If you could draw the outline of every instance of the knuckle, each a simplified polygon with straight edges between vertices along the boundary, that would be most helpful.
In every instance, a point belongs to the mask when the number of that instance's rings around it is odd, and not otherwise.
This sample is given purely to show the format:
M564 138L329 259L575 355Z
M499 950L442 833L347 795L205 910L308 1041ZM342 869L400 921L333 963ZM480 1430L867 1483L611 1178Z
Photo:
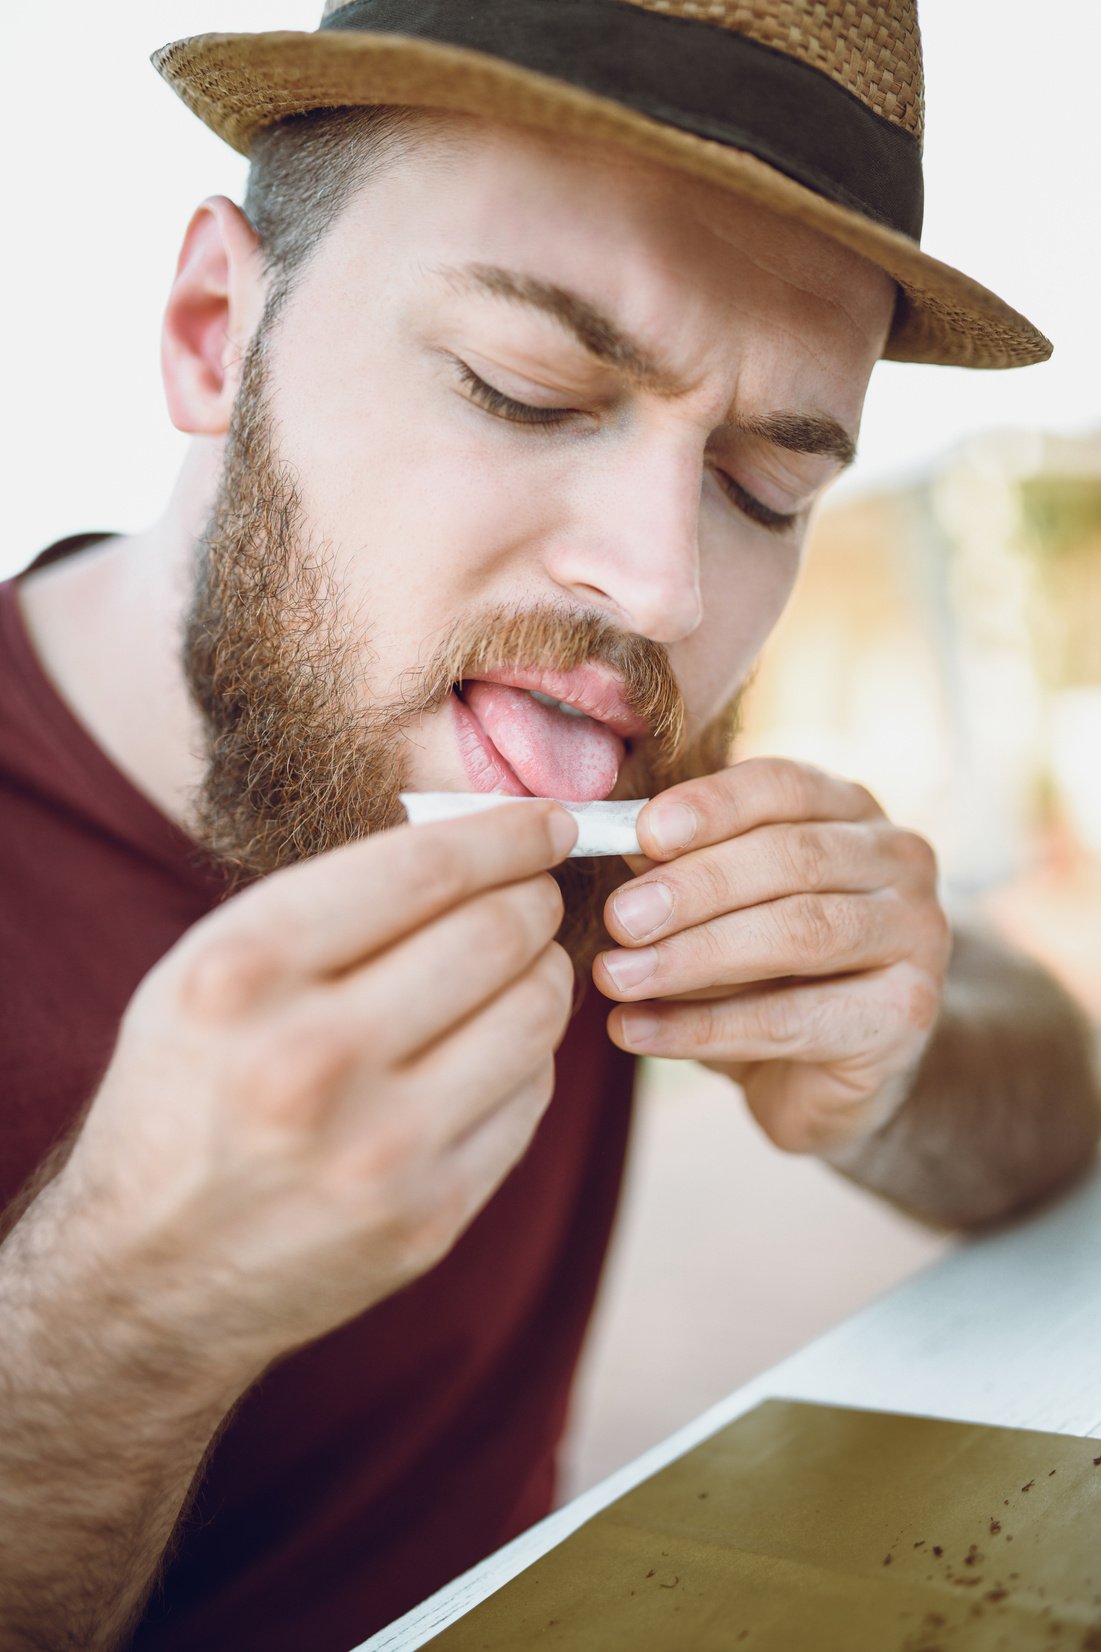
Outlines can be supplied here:
M935 888L938 878L938 864L936 854L930 843L918 833L910 830L897 831L896 842L896 852L905 866L912 871L920 882Z
M731 894L727 868L718 856L700 856L697 864L691 868L691 879L695 886L692 903L699 910L713 913L728 910ZM689 868L684 868L682 875L674 874L672 880L675 892L679 876L689 878Z
M559 946L549 945L524 981L522 1015L531 1037L539 1044L558 1041L565 1029L572 1002L574 972L567 956Z
M658 977L673 978L683 969L700 984L719 985L730 971L729 941L724 927L715 923L702 923L692 929L673 936L658 945Z
M350 1070L353 1058L346 1042L330 1025L307 1023L251 1042L238 1065L238 1084L251 1116L271 1123L292 1126L310 1126Z
M806 962L816 962L829 955L833 945L833 925L827 913L825 903L818 895L795 897L786 902L781 921L785 930L785 939L797 959Z
M723 1024L724 1018L718 1006L708 1001L700 1001L682 1008L679 1015L679 1026L677 1030L678 1043L683 1042L694 1049L705 1049L715 1043L720 1042L726 1030Z
M267 933L227 926L212 926L208 933L196 937L182 960L177 989L180 1008L201 1020L219 1021L247 1012L257 1004L271 985L282 963L275 938Z
M768 793L775 797L780 818L798 819L806 810L819 774L812 766L789 759L771 758L762 760L764 767L762 778Z
M540 1065L530 1084L528 1098L530 1111L538 1118L549 1104L553 1096L556 1082L556 1070L553 1056L546 1058Z
M782 868L796 887L818 894L827 886L830 868L828 854L823 843L820 829L811 825L798 825L783 834L780 855Z
M546 897L525 885L490 893L476 904L474 945L490 960L496 972L507 977L515 976L529 963L537 947L544 943L551 932L545 920Z
M930 904L927 910L927 925L929 933L928 947L941 969L946 967L951 954L953 943L952 927L947 914L938 901Z
M506 1126L503 1139L503 1156L509 1166L515 1163L526 1150L554 1094L556 1078L553 1056L547 1056L539 1065L533 1074L513 1095L503 1108L503 1121Z
M942 996L935 983L925 978L919 978L912 983L906 997L906 1022L911 1030L923 1035L929 1033L936 1023L941 1010Z
M883 810L877 799L865 785L850 780L849 784L858 806L859 814L864 817L873 816L882 816Z
M413 1277L425 1272L440 1261L453 1247L470 1220L477 1202L463 1185L458 1182L445 1189L438 1189L430 1205L409 1219L404 1236L405 1270Z
M413 1128L404 1116L392 1116L378 1122L365 1137L358 1148L354 1158L355 1179L358 1183L379 1189L392 1198L403 1185L411 1169L421 1156L421 1144Z
M757 1025L752 1029L762 1041L787 1047L797 1044L805 1031L805 1015L789 992L780 991L764 995L754 1004L752 1014Z
M541 873L519 886L523 896L524 906L529 915L533 932L544 940L549 939L558 930L564 915L564 902L561 891L555 879L547 873Z

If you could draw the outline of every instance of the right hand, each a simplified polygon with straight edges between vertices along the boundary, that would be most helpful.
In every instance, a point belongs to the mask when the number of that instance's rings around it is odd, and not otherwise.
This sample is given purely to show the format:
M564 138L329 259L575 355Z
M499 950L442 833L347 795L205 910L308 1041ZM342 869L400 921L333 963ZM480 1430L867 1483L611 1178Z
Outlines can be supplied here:
M567 1025L574 983L569 959L553 938L562 916L561 896L546 869L563 859L577 832L564 810L527 803L443 824L385 832L271 876L202 919L149 973L125 1013L115 1054L62 1174L83 1229L118 1280L121 1298L162 1323L259 1364L337 1325L425 1272L449 1250L525 1150L552 1095L554 1053Z

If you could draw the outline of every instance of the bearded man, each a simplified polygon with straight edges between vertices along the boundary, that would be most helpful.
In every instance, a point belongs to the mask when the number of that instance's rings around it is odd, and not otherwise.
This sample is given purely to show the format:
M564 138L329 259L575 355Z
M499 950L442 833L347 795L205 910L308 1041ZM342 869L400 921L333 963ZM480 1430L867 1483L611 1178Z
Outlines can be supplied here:
M854 451L867 377L879 356L1000 368L1043 358L1047 341L997 298L919 252L921 89L917 30L909 3L700 5L683 0L518 0L472 7L422 0L350 0L311 35L208 36L167 47L157 65L195 111L253 159L245 208L209 199L189 224L164 320L164 376L172 419L195 440L163 519L147 533L56 545L1 593L6 1243L0 1256L4 1401L0 1431L0 1636L5 1647L304 1648L341 1652L548 1510L568 1391L613 1215L637 1052L702 1060L738 1081L765 1132L938 1223L982 1223L1032 1204L1089 1164L1099 1128L1084 1028L1056 987L1028 964L949 937L927 845L892 824L860 786L784 761L727 762L737 693L794 583L812 505ZM577 827L554 802L525 802L429 827L403 825L401 788L579 799L647 797L632 863L566 862Z

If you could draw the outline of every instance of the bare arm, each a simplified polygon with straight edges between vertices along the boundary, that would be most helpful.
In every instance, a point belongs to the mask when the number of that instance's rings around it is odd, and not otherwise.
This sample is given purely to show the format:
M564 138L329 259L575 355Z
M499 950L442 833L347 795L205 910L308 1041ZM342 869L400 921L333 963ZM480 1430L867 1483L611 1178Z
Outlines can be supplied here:
M553 1053L568 1020L574 972L554 940L562 899L545 869L564 856L577 832L563 811L525 807L486 818L383 834L269 878L196 925L145 979L126 1012L114 1058L63 1165L16 1218L0 1254L0 1645L8 1652L118 1647L139 1613L213 1438L240 1395L271 1362L382 1300L443 1258L525 1149L553 1092Z
M870 1138L837 1148L824 1155L835 1168L914 1215L944 1226L976 1226L1021 1212L1086 1173L1095 1162L1101 1127L1101 1098L1094 1056L1094 1035L1084 1013L1043 968L976 933L957 933L940 1016L901 1109Z
M0 1548L0 1643L14 1652L114 1647L121 1644L140 1612L212 1439L233 1403L258 1371L224 1357L201 1324L190 1327L157 1311L156 1282L146 1262L111 1245L108 1222L99 1221L63 1172L39 1193L0 1251Z

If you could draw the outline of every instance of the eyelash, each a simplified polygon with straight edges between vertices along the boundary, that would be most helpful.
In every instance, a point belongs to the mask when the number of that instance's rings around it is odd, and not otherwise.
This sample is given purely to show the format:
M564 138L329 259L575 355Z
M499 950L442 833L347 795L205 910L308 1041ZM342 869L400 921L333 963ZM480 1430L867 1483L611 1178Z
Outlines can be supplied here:
M506 395L485 381L464 362L455 357L455 364L472 400L492 415L533 430L552 431L560 427L577 414L577 410L566 408L543 408L524 403ZM789 530L798 520L797 514L783 514L773 510L755 497L724 472L713 471L719 484L742 513L769 532L780 534Z

